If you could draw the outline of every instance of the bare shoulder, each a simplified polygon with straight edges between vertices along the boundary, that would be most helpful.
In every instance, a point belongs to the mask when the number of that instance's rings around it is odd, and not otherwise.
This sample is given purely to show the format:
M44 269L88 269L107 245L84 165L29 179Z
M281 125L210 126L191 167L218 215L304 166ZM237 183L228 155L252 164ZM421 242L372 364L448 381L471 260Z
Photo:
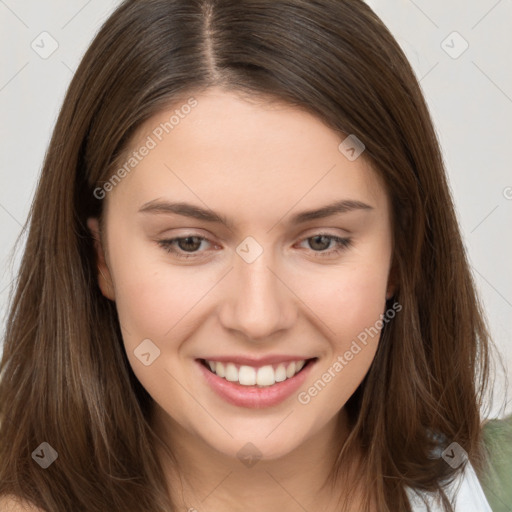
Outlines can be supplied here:
M17 497L13 495L0 495L0 512L45 512L45 511L33 505L28 502Z

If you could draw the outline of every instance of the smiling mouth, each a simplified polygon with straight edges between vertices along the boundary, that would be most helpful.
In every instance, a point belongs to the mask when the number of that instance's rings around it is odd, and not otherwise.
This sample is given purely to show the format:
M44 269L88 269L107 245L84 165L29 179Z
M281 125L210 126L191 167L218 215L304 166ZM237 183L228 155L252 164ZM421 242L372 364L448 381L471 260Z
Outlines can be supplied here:
M308 359L286 363L282 363L267 365L257 368L245 365L238 365L230 362L226 363L202 359L199 360L201 364L207 368L210 372L230 382L237 383L243 386L269 387L292 378L302 371L310 364L318 359L317 357Z

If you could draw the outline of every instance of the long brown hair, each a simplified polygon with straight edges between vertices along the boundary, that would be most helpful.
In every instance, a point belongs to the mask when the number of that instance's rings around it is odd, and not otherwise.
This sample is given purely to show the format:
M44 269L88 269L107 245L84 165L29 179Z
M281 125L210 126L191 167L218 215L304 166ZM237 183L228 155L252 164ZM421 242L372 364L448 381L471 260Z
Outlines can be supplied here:
M127 146L140 125L155 114L213 86L265 101L278 100L311 112L341 134L353 134L365 144L364 155L382 177L391 200L394 243L393 271L398 285L394 298L403 308L383 330L378 350L369 372L346 406L352 430L331 473L338 476L343 458L358 446L365 450L360 479L367 494L373 493L381 511L411 511L404 487L437 492L448 511L452 509L441 487L460 472L432 453L456 442L465 450L478 473L484 465L480 415L489 372L489 336L464 249L433 124L417 80L402 50L377 15L360 0L125 0L103 25L84 57L70 85L49 146L29 217L26 245L9 312L1 368L0 397L0 494L16 494L51 512L120 510L158 512L174 509L155 450L156 439L147 419L152 399L133 374L124 351L115 305L100 293L92 238L86 226L87 217L102 215L104 202L94 192L112 177ZM59 456L46 470L34 462L33 451L48 449L47 442Z

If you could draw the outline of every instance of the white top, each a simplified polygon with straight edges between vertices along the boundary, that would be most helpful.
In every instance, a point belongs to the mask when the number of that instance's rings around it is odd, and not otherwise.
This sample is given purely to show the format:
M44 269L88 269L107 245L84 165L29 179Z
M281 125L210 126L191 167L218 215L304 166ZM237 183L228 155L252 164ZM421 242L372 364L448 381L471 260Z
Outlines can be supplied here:
M454 507L455 512L493 512L487 500L474 470L468 460L463 474L458 476L453 483L444 489L447 496ZM406 491L414 512L427 512L427 507L411 488L407 488ZM434 498L433 493L423 493L431 507L431 512L442 512L442 507Z

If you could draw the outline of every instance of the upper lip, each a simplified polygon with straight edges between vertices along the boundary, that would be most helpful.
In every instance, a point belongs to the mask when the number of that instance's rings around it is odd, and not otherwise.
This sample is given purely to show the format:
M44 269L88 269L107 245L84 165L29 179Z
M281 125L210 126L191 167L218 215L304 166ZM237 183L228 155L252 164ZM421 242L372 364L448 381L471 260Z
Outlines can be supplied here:
M231 356L214 356L201 358L205 360L226 363L231 362L240 365L244 365L258 367L275 364L295 362L304 360L313 359L310 357L304 357L292 355L270 355L258 358L247 356L233 355Z

